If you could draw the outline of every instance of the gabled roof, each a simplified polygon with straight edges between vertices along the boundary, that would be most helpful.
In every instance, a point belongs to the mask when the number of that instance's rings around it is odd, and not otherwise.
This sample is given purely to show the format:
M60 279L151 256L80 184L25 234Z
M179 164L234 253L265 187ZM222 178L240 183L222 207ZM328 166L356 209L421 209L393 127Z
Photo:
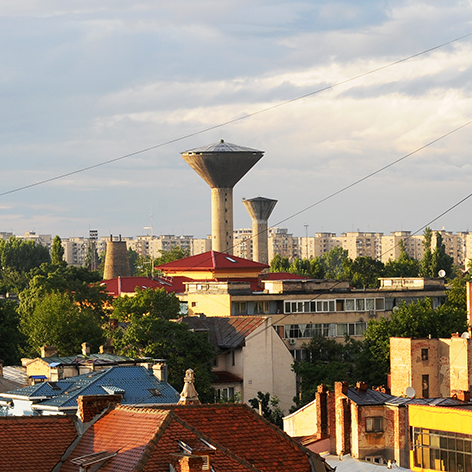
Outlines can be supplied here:
M77 468L72 461L92 453L107 450L109 458L100 468L101 472L138 470L157 472L168 472L172 454L183 453L181 443L191 444L194 449L213 450L210 456L211 463L216 471L252 472L269 472L287 470L294 472L312 472L310 460L314 462L316 472L331 470L320 457L299 445L280 430L266 421L245 405L215 404L217 405L204 405L178 406L152 409L142 409L119 406L103 416L87 430L70 456L61 468L61 472L76 472ZM111 458L112 452L117 454ZM199 443L204 447L198 448Z
M182 322L188 324L189 328L198 331L208 331L210 335L210 340L218 349L222 350L233 349L244 345L246 337L250 334L265 322L266 318L259 316L242 316L220 317L190 316L181 318Z
M185 277L173 277L169 278L163 277L156 277L152 278L144 277L119 277L102 281L100 285L105 286L107 293L114 297L120 296L123 294L133 294L137 288L142 290L150 288L155 289L165 289L167 293L179 293L185 290L184 282L191 280Z
M77 398L82 395L103 395L113 393L124 393L122 403L130 405L153 405L172 404L177 402L179 398L178 392L167 382L158 380L151 371L141 366L116 366L54 382L45 382L15 390L0 395L1 400L20 399L34 401L33 409L44 410L74 411L77 407Z
M201 254L181 259L165 264L156 267L157 269L165 271L169 270L190 271L196 271L200 270L207 271L214 271L219 269L223 269L238 272L245 269L257 269L261 271L269 267L267 264L265 264L215 251L212 250Z
M74 422L74 418L69 416L59 416L55 415L40 417L35 416L19 417L0 417L0 450L1 470L20 472L46 472L50 472L77 436L77 432Z

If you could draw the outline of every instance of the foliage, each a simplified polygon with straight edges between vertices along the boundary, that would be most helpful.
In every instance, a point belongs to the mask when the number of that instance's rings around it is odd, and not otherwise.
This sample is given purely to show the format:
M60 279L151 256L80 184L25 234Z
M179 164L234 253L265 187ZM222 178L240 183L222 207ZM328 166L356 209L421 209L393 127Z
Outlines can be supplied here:
M117 353L133 357L150 357L158 359L166 359L168 367L168 379L170 384L180 391L183 387L183 378L187 369L192 368L195 372L196 379L195 384L201 402L213 402L214 394L211 384L213 378L211 362L215 355L214 347L208 340L207 333L196 333L189 330L186 324L169 321L152 315L131 314L128 319L128 324L124 331L120 328L107 332Z
M160 265L175 261L184 258L189 257L190 251L182 248L179 246L175 246L169 251L161 251L161 256L154 260L155 265Z
M51 261L53 265L65 265L66 263L63 258L64 254L64 249L62 245L62 240L57 234L53 240L51 251Z
M335 247L329 251L322 256L322 260L325 267L325 277L328 279L333 279L340 280L345 277L344 270L344 262L348 257L348 251L343 249L340 247Z
M277 252L272 260L270 264L270 272L274 273L283 272L288 272L290 265L288 258L284 257L283 259Z
M20 346L24 344L24 339L19 329L19 317L16 303L7 300L2 302L0 306L0 358L4 360L5 365L10 365L19 364L21 356Z
M424 253L423 257L420 262L420 276L425 277L433 277L432 269L431 265L432 261L432 253L431 248L433 232L430 227L426 227L424 231L423 238Z
M33 241L20 239L13 236L6 241L4 240L0 240L0 259L2 268L7 268L15 270L19 272L27 272L36 267L38 267L43 263L49 263L51 260L47 247L37 244Z
M447 278L453 277L454 273L454 259L450 255L446 254L446 251L442 236L438 231L436 234L436 248L432 254L431 261L431 272L433 277L438 277L439 271L444 270Z
M384 277L418 277L420 269L420 262L407 254L404 244L402 240L399 241L400 254L397 260L393 261L389 260L385 265Z
M459 296L457 291L461 289L456 288L450 301L434 309L430 299L421 300L409 305L404 304L392 313L390 319L384 318L370 321L365 334L364 347L364 356L360 364L363 368L364 380L372 384L384 384L390 368L390 337L410 337L425 338L430 336L433 338L450 337L451 333L460 332L467 330L467 315L465 305L458 304Z
M163 289L141 289L137 288L135 296L129 297L130 296L116 298L113 303L113 317L121 321L128 321L132 316L136 317L151 316L155 318L160 318L166 320L175 319L179 316L180 308L180 302L174 293L168 293Z
M346 277L350 280L352 285L357 288L377 288L379 284L378 278L382 277L384 270L384 265L381 261L375 260L367 256L361 256L353 260L348 258L343 262L343 266Z
M99 270L100 264L100 259L95 242L93 241L88 244L87 248L87 252L84 260L83 267L87 268L90 271L95 271Z
M139 255L137 252L130 248L128 250L128 255L130 270L132 276L137 276L138 274L138 269L137 262L138 264Z
M291 264L287 257L282 257L277 253L271 261L270 268L270 272L286 272L305 276L317 279L341 279L344 277L343 262L347 257L348 251L339 247L335 247L322 256L313 258L309 260L305 259L295 258Z
M77 354L81 349L81 343L86 342L91 344L93 350L97 351L99 346L103 341L103 335L99 318L91 307L77 304L69 294L53 291L37 301L31 313L21 318L20 326L21 332L25 335L29 348L26 354L33 355L38 355L42 346L47 345L53 345L57 348L58 354L64 356Z
M283 412L279 406L280 401L277 396L271 397L269 392L265 393L258 391L257 393L257 397L248 400L248 402L252 408L259 410L259 406L262 411L262 416L269 421L280 428L283 428Z
M171 250L167 251L161 251L161 256L153 259L151 255L144 256L138 255L134 262L134 273L138 276L142 276L151 277L153 273L153 267L154 267L178 260L189 256L190 254L189 250L184 249L179 246L174 246Z
M294 362L293 369L299 380L299 396L293 399L298 408L308 403L314 399L315 393L318 385L323 384L333 389L335 381L347 381L354 384L358 379L357 360L363 348L362 343L346 336L345 343L340 343L335 340L321 336L314 336L309 343L303 345L306 360Z

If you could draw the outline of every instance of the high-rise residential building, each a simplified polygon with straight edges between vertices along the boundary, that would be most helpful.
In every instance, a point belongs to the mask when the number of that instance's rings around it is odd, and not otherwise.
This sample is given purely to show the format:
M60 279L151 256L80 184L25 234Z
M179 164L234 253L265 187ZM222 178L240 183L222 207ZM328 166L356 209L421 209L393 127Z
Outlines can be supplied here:
M287 257L291 263L295 258L299 257L299 251L298 238L293 236L293 234L288 233L288 229L284 228L269 228L268 247L269 264L277 253L282 257Z
M253 258L253 247L252 228L245 228L243 229L238 229L234 230L233 235L234 244L233 251L233 255L247 259L252 260Z

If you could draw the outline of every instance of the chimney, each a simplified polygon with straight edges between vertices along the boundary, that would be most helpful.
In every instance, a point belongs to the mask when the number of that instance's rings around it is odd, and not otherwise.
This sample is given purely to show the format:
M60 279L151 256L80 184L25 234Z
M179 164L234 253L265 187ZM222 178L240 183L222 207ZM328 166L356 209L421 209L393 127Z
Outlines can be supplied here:
M122 395L118 394L111 394L109 395L89 395L79 396L77 400L78 407L77 411L77 415L82 422L83 423L88 423L97 415L101 413L106 409L120 403L122 399Z
M4 360L2 359L0 359L0 378L4 377L3 376L3 368Z
M53 346L45 346L41 347L41 358L50 357L56 354L57 354L57 349Z
M155 377L160 381L167 382L167 364L165 360L157 360L155 364L152 366L152 370Z
M106 280L113 279L119 277L128 277L131 275L130 271L128 254L127 250L126 241L116 241L113 240L113 236L111 235L106 247L105 263L103 279Z
M470 391L456 390L451 390L451 398L457 399L457 400L465 402L470 402Z
M204 461L203 457L195 455L181 454L171 454L171 464L172 468L169 470L173 470L176 472L202 472L203 468Z
M340 394L345 395L347 395L349 386L348 382L344 381L342 382L335 382L335 392L336 396L339 396Z
M359 391L363 391L363 392L367 391L368 387L368 384L364 382L357 382L356 385L356 390Z
M83 355L85 356L89 356L91 351L90 344L86 342L85 342L81 344L82 352Z

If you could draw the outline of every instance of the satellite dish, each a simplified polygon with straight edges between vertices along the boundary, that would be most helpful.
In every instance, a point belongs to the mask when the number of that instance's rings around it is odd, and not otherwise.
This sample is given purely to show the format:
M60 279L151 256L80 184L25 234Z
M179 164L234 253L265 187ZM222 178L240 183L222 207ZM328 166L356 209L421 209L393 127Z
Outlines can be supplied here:
M398 311L399 309L399 307L398 306L394 306L392 310L394 312Z
M405 393L409 398L413 398L416 394L416 393L415 389L411 386L410 386L406 388Z
M465 332L463 332L461 336L461 338L468 339L470 338L469 332L467 331Z
M441 269L438 273L439 277L441 278L445 277L446 273L445 270Z

